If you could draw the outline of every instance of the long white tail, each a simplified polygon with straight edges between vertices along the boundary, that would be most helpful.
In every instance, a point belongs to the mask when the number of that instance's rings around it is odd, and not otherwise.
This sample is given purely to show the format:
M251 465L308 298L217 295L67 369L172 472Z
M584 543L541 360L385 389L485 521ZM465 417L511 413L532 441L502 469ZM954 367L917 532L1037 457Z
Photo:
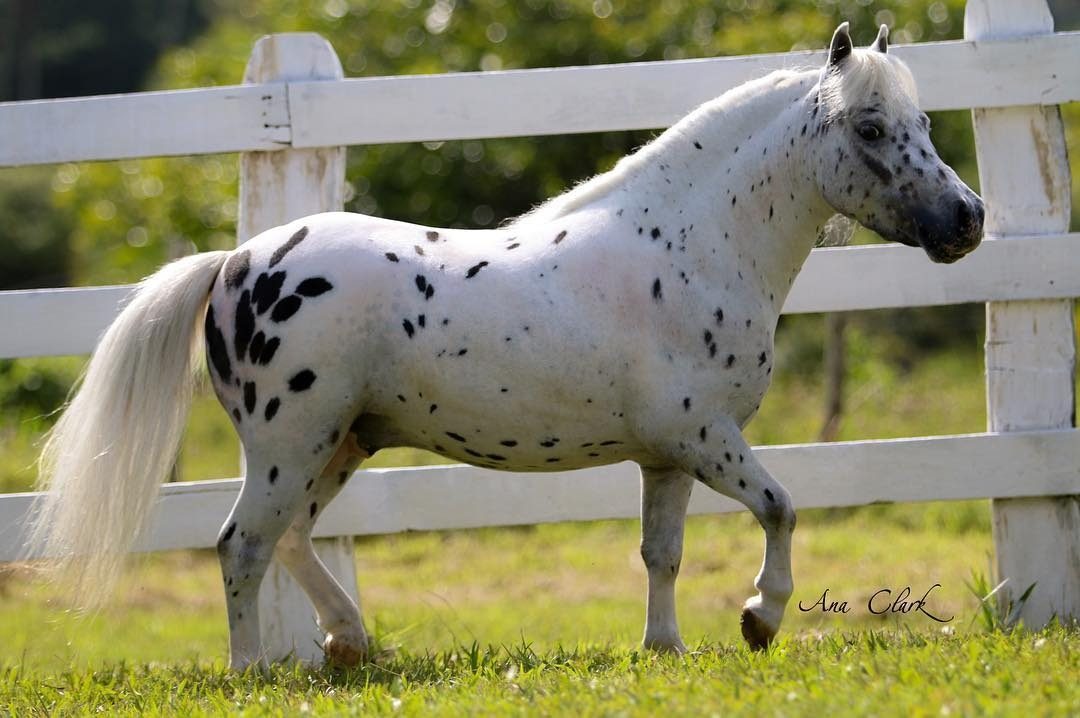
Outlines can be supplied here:
M197 353L202 349L204 312L212 282L230 253L221 251L198 254L170 263L140 284L134 297L104 334L90 360L80 387L49 435L40 459L39 484L47 493L39 503L31 526L30 545L51 559L73 583L79 603L88 606L99 604L120 574L125 555L145 527L160 486L175 459L193 393Z

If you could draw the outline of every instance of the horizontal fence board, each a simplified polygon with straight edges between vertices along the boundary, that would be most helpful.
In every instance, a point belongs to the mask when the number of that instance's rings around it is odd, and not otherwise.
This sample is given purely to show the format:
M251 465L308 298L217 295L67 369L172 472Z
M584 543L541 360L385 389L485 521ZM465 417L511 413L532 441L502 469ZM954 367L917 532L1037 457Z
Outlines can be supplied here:
M290 135L285 84L248 85L20 102L0 103L0 167L63 162L281 149L289 145Z
M0 166L276 149L357 144L574 133L666 127L701 103L743 82L776 69L817 66L825 60L821 51L691 60L492 72L263 84L0 104ZM1080 32L1001 40L927 43L889 48L909 64L917 79L924 110L1059 103L1080 100Z
M877 503L1080 494L1080 430L1046 431L763 447L754 450L771 473L789 489L797 508L856 506ZM315 536L355 535L637 517L639 509L639 470L635 464L624 463L606 467L552 474L516 474L463 466L363 470L357 474L318 520ZM153 527L138 549L144 551L212 547L239 489L240 479L166 485ZM23 558L24 526L35 494L0 495L0 564ZM698 485L689 506L692 513L727 513L744 507Z
M746 81L782 68L819 67L826 55L821 51L705 59L479 73L349 79L336 82L289 83L294 147L305 147L577 133L667 127L702 103ZM958 41L890 47L910 65L918 84L921 104L926 111L1033 104L1057 104L1080 99L1080 33L1061 34L987 42Z
M818 249L813 251L795 281L783 309L787 314L944 305L995 300L1024 300L1080 297L1080 233L984 240L978 249L956 263L947 265L932 263L922 250L895 244L888 244Z
M785 314L941 305L972 302L1080 297L1080 233L1050 236L985 240L977 251L954 265L933 265L921 250L892 244L814 250L796 281L784 307ZM0 292L0 358L89 353L130 292L130 286Z

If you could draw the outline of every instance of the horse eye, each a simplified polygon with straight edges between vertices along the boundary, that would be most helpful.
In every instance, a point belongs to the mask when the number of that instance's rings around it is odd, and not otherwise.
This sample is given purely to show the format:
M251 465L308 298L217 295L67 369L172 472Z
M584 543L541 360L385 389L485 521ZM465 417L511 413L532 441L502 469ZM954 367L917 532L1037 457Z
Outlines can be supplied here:
M863 123L857 127L857 132L862 139L868 141L874 141L882 138L884 134L883 129L878 125L874 123Z

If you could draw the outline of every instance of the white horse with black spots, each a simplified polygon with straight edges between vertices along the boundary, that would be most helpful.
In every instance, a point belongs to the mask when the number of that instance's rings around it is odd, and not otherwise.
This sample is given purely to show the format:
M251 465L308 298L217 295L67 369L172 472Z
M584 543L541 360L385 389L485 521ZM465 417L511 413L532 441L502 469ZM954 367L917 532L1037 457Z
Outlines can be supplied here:
M50 556L65 556L84 588L106 587L141 528L178 447L198 354L205 349L215 390L242 439L247 467L243 489L217 541L226 591L233 668L263 660L256 597L268 563L275 554L312 598L329 658L352 664L364 659L369 644L358 608L318 560L311 545L311 527L363 458L383 447L417 446L469 464L516 471L567 470L631 460L642 466L642 556L648 572L646 648L684 652L676 620L674 588L680 564L687 503L695 480L746 505L765 530L765 559L741 618L742 634L753 648L766 647L778 631L792 588L790 544L796 517L788 493L756 460L740 431L758 408L772 375L774 330L786 296L823 225L834 212L854 218L888 239L923 248L933 261L952 262L975 248L982 235L983 203L936 155L909 70L887 52L885 27L868 50L853 50L846 23L836 31L824 69L774 72L705 104L617 166L501 229L482 231L434 229L348 213L319 214L267 231L232 252L209 252L174 262L146 280L96 348L83 383L43 451L43 481L50 490L38 514L35 536Z

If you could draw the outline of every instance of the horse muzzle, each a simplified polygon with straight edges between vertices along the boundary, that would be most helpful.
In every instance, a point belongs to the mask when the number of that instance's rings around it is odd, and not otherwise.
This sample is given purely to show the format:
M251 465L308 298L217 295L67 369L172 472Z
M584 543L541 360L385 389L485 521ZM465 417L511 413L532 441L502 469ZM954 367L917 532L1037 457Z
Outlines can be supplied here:
M975 249L979 244L983 236L983 224L985 212L982 200L973 192L950 201L947 211L938 213L924 212L916 212L914 217L916 244L922 247L932 261L939 263L952 263L960 259Z

